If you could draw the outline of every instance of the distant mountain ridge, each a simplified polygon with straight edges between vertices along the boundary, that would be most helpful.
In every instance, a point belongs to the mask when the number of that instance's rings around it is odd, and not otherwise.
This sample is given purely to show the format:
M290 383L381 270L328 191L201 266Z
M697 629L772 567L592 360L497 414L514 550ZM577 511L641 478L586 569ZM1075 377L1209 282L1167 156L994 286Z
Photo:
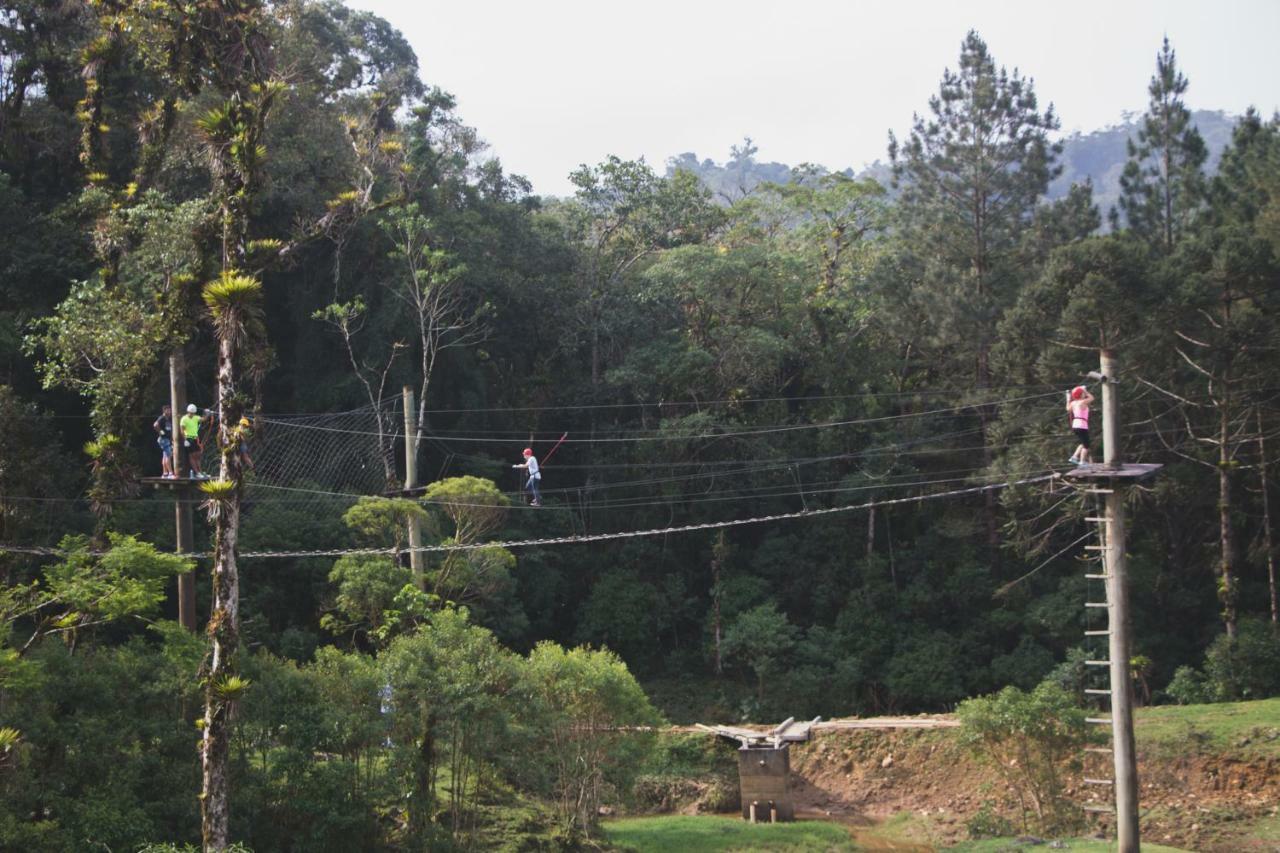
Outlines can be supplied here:
M1063 150L1058 160L1063 172L1049 187L1046 197L1051 200L1065 196L1072 184L1092 180L1095 202L1103 216L1117 203L1120 193L1119 180L1127 159L1127 140L1137 137L1142 115L1136 114L1127 117L1124 123L1085 133L1077 132L1062 138ZM733 146L731 157L723 163L698 158L694 152L682 153L667 160L667 174L683 169L695 173L721 203L730 204L764 182L785 183L791 181L792 167L785 163L757 161L754 156L756 150L749 138L743 146ZM1193 121L1198 128L1209 152L1208 171L1215 172L1223 149L1228 145L1238 117L1223 111L1199 110L1192 113ZM859 172L847 167L838 171L859 177L873 177L887 185L890 178L890 166L882 161L877 161Z

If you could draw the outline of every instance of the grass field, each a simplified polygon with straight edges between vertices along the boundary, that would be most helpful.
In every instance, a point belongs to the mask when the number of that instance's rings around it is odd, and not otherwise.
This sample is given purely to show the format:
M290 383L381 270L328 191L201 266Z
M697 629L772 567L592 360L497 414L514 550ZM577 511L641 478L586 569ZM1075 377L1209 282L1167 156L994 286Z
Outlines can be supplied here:
M609 821L603 827L608 841L619 848L640 853L717 853L721 851L776 851L790 853L813 851L858 851L847 830L838 824L808 821L784 824L752 825L736 817L690 816L663 816Z
M1042 841L1024 843L1011 839L989 839L981 841L966 842L946 849L955 853L1022 853L1022 851L1033 851L1039 853L1050 849L1047 843ZM1064 842L1067 846L1063 848L1074 853L1113 853L1115 846L1114 841L1103 841L1091 839L1069 839ZM1144 853L1185 853L1182 849L1153 844L1143 841L1141 846Z
M1150 748L1159 752L1196 750L1203 751L1228 751L1238 755L1265 755L1280 756L1280 698L1248 702L1181 706L1162 706L1140 709L1135 716L1135 733L1139 748Z
M776 851L782 853L820 853L882 849L861 847L854 843L847 828L838 824L812 821L783 824L753 826L736 817L694 816L663 816L608 821L603 826L608 842L621 850L637 853L725 853L729 851ZM1046 841L1037 839L1024 842L1008 838L965 842L941 849L958 853L1039 853L1052 849ZM1066 840L1063 849L1078 853L1113 853L1114 842L1079 838ZM1182 849L1143 842L1143 850L1149 853L1186 853ZM904 842L903 847L919 848Z

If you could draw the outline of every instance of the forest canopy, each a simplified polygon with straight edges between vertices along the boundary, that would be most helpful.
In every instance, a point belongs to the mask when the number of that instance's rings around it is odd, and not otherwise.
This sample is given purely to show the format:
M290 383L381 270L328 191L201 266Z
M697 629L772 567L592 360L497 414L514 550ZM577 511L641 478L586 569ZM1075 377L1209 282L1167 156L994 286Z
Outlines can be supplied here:
M1076 446L1062 396L1096 370L1102 348L1119 359L1123 457L1166 466L1128 499L1134 675L1142 702L1200 701L1280 695L1273 532L1280 291L1280 120L1248 111L1212 155L1186 99L1193 88L1168 39L1156 49L1147 108L1116 161L1115 198L1099 199L1080 158L1065 155L1051 95L1001 61L970 31L928 103L906 105L884 167L867 174L757 163L750 139L722 166L676 157L667 169L610 155L572 172L573 194L552 199L503 167L387 21L332 0L21 2L0 10L0 298L0 848L29 850L134 849L151 841L274 849L446 849L526 835L574 843L594 833L600 804L629 792L652 744L618 727L949 710L966 698L1051 682L1080 693L1092 497L1059 478ZM539 468L541 507L529 504L528 481Z

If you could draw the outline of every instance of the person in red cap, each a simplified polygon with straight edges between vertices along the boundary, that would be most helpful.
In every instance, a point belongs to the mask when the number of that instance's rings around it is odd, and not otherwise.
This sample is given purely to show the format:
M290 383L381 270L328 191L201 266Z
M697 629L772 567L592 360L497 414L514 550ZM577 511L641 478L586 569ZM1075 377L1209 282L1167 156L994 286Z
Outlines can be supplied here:
M532 497L531 506L536 507L541 507L539 484L541 477L538 462L530 447L523 450L524 463L511 466L527 470L528 477L524 488L530 492Z
M1070 416L1071 429L1079 441L1079 445L1068 460L1077 465L1084 465L1090 463L1089 405L1096 398L1083 386L1078 386L1069 391L1066 409Z

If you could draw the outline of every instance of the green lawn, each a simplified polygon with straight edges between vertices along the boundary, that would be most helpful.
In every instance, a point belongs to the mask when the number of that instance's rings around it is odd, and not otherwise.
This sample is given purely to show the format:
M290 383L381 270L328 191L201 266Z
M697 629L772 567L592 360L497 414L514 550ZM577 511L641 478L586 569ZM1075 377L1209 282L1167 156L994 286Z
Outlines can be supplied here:
M789 853L807 853L811 851L846 851L854 853L860 849L853 841L847 828L835 823L807 821L785 824L753 826L735 817L693 816L663 816L608 821L603 826L608 842L620 849L637 853L719 853L723 851L785 851ZM1041 853L1051 849L1045 841L1035 844L1008 838L966 842L942 849L959 853ZM1067 840L1065 849L1077 853L1114 853L1114 842L1080 838ZM1181 849L1144 842L1142 848L1149 853L1186 853Z
M839 824L809 821L772 825L764 824L752 825L738 818L703 816L662 816L608 821L602 826L608 841L619 848L640 853L716 853L720 851L786 851L792 853L807 851L857 851L849 832Z
M1051 849L1046 841L1035 844L1019 842L1013 839L986 839L988 840L966 842L946 849L955 853L1021 853L1026 850L1032 853L1045 853ZM1114 841L1103 841L1092 839L1067 839L1065 849L1075 853L1114 853L1116 848ZM1145 853L1186 853L1182 849L1153 844L1143 841L1140 846Z
M1179 706L1162 706L1140 709L1135 716L1135 732L1139 748L1152 748L1160 752L1216 751L1229 750L1234 754L1280 756L1280 698L1248 702Z

